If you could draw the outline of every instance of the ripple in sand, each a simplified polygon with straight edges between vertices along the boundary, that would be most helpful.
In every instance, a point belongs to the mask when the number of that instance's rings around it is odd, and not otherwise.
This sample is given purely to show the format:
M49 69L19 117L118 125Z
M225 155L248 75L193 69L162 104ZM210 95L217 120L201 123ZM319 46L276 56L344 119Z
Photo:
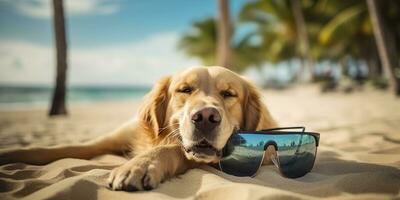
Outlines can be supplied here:
M23 187L23 183L18 181L14 181L8 180L0 179L0 193L2 193L14 191L22 188Z
M28 166L26 164L22 163L15 163L13 164L9 164L1 166L0 170L1 169L2 170L15 170L24 169Z

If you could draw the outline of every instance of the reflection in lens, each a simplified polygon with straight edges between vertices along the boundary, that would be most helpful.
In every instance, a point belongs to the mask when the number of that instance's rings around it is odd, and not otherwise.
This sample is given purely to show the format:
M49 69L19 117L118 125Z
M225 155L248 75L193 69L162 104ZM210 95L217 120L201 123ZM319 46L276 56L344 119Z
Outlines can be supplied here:
M310 135L304 134L294 134L292 135L286 135L277 141L278 147L278 153L279 165L281 173L285 176L289 178L295 178L303 176L311 170L313 166L315 158L316 146L316 142L314 137Z
M224 149L224 157L220 162L220 169L226 173L237 176L253 176L257 171L263 161L264 151L265 147L272 141L277 145L279 169L283 175L289 178L295 178L303 176L311 170L314 164L316 149L316 142L314 137L310 135L301 133L297 134L258 134L247 133L241 134L233 135Z
M252 143L253 140L246 135L243 137L239 135L234 135L228 142L225 149L224 156L225 156L220 162L220 167L223 172L236 176L250 176L254 175L257 171L262 162L262 160L264 153L264 144L265 143L261 142L257 144Z

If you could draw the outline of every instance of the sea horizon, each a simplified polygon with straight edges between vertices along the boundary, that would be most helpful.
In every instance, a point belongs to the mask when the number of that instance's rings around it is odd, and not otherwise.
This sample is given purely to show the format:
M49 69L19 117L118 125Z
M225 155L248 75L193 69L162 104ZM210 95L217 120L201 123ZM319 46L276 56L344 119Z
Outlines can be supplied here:
M67 87L66 97L68 104L84 103L97 102L141 99L151 88L151 86L139 85L73 85ZM45 85L0 84L0 110L14 110L30 108L41 108L50 106L53 92L53 86Z

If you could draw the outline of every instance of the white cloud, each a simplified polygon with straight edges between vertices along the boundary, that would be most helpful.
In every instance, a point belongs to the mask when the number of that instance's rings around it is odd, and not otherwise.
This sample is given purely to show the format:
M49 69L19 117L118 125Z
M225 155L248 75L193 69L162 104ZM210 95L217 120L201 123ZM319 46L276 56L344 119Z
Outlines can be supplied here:
M68 16L80 15L91 14L97 14L106 15L116 13L120 8L120 0L64 0L65 9ZM14 6L17 11L22 14L28 16L36 18L48 18L52 16L52 0L4 0Z
M161 33L150 37L139 42L134 42L118 45L95 48L77 48L69 50L69 83L76 84L152 84L161 77L170 74L183 70L191 66L199 65L198 61L186 58L176 49L176 45L179 35L176 33ZM51 84L54 78L55 60L55 53L52 47L48 47L22 41L0 41L0 83L39 84Z
M37 83L41 84L46 83L50 83L49 79L50 79L54 71L54 67L48 67L54 65L53 55L49 48L42 46L21 41L0 41L0 82L31 83Z

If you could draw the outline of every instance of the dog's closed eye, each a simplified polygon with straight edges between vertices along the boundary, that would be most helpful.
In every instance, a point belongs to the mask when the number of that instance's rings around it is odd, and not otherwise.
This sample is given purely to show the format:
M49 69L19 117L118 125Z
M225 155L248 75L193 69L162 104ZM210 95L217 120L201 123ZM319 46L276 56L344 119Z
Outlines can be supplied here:
M223 98L236 97L237 96L233 91L229 90L224 90L220 92L220 94Z
M193 92L194 88L190 86L184 86L180 88L177 90L177 92L182 93L191 94Z

